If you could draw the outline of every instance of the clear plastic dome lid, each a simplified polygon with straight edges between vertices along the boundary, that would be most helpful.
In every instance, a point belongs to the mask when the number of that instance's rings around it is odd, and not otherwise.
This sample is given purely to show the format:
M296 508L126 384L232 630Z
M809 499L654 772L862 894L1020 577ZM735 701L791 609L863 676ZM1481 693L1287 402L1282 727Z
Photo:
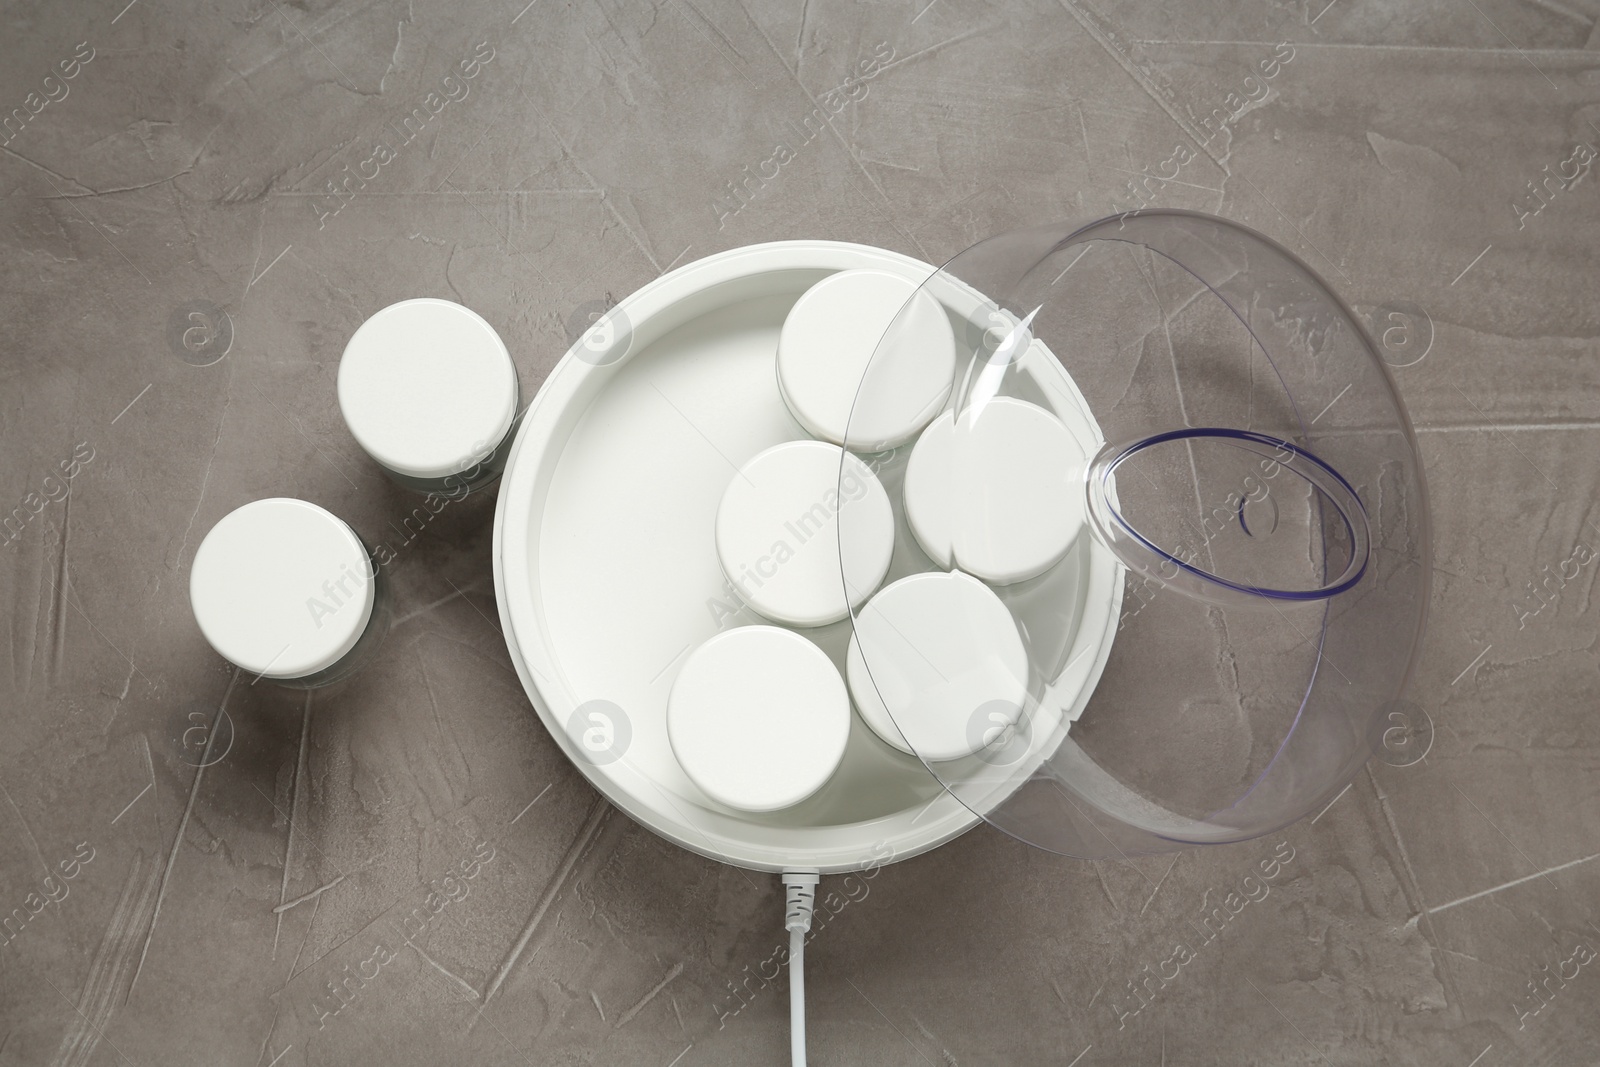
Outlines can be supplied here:
M1429 601L1430 533L1423 470L1406 411L1383 360L1349 308L1308 265L1272 240L1220 217L1154 209L1087 223L1023 229L988 239L962 252L924 282L884 333L858 387L843 445L869 459L893 500L898 537L887 583L853 612L848 680L859 711L885 742L921 760L952 794L1003 832L1055 852L1089 859L1248 839L1296 821L1334 797L1370 756L1414 665ZM909 444L881 453L885 413L906 411L906 368L923 357L930 303L942 307L956 341L956 369L942 408ZM837 521L847 527L859 509L840 508ZM842 553L861 540L841 528Z

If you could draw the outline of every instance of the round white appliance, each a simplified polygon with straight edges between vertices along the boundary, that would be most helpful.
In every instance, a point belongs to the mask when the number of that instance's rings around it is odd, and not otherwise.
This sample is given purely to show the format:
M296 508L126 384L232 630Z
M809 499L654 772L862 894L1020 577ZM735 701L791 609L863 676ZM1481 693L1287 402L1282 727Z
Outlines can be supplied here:
M790 808L755 813L721 804L695 785L674 756L667 729L668 695L689 654L720 631L770 622L744 604L719 565L714 531L719 501L738 470L759 453L785 442L812 439L787 406L776 372L780 333L795 302L820 281L845 270L875 270L905 279L908 295L936 272L929 264L879 248L828 241L788 241L737 248L679 267L628 296L572 346L525 412L506 466L496 516L493 561L500 614L512 660L541 719L575 764L612 803L666 839L711 858L754 870L844 872L918 855L975 826L1004 790L975 803L952 795L919 759L885 742L854 713L840 767L818 791ZM1064 601L1075 605L1068 666L1054 682L1064 720L1082 711L1109 654L1121 603L1121 568L1109 550L1081 536L1045 580L1053 619ZM1055 361L1033 353L1022 366L1036 380L1038 396L1090 456L1105 443L1083 399ZM930 566L907 525L902 494L909 445L860 457L884 484L894 509L895 544L886 584ZM974 294L940 301L958 337L988 327L989 306ZM804 631L844 674L853 623L848 620ZM1040 729L1033 735L1047 746L1061 731ZM1051 754L1041 749L1018 758L1036 764Z

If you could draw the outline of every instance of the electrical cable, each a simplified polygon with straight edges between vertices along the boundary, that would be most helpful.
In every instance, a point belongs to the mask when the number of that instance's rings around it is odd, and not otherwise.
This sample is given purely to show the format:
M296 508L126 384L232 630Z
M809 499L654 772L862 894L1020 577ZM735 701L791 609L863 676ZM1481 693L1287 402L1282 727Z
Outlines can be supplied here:
M791 1043L792 1067L805 1067L806 1059L803 952L806 936L810 929L814 905L815 889L820 877L815 871L783 871L782 878L786 891L785 926L790 931L789 968L790 987Z

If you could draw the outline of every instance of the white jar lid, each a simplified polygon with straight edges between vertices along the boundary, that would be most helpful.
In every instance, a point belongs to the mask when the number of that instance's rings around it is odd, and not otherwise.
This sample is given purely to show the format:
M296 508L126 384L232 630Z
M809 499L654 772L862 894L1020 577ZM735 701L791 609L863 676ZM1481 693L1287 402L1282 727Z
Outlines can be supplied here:
M856 457L829 443L791 440L768 449L749 460L731 480L720 502L715 523L716 548L724 573L745 603L769 619L796 626L813 627L839 621L874 592L886 576L893 550L894 522L888 495L872 471ZM841 572L840 526L849 540Z
M244 505L220 519L199 545L190 571L190 598L195 617L206 640L224 658L253 674L276 679L302 678L331 666L349 652L365 630L373 609L376 592L370 557L349 525L318 505L292 498L267 498Z
M958 759L982 749L1003 727L1015 724L1025 702L1028 663L1026 651L1009 610L993 591L969 575L958 572L921 572L896 581L876 595L857 616L847 655L848 686L863 720L883 741L904 752L930 760Z
M380 310L361 325L346 346L339 367L337 385L340 407L351 432L371 458L396 473L422 479L444 478L476 466L502 442L514 419L517 401L517 378L514 364L503 342L488 322L465 306L441 299L423 298L402 301Z
M1003 395L965 410L958 421L950 411L940 415L918 439L907 466L903 494L907 520L920 546L940 567L957 567L994 584L1016 583L1044 573L1064 556L1086 523L1084 479L1087 457L1064 424L1044 408Z
M719 633L689 654L670 692L667 711L667 731L674 754L688 777L711 799L734 809L757 812L784 809L810 797L831 777L841 761L850 732L850 704L845 685L833 663L816 645L794 632L770 626L750 626Z
M949 321L939 304L906 278L880 270L856 269L833 274L808 289L793 306L781 330L777 360L779 388L792 414L810 434L862 453L886 450L911 439L944 405L952 385L955 366L955 342ZM877 351L892 323L895 334Z

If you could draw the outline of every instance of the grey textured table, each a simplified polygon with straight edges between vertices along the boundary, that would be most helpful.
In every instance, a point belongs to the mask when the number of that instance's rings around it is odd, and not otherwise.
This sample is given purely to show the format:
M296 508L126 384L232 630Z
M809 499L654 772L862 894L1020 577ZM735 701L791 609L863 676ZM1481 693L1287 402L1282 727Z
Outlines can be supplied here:
M566 347L574 318L690 259L748 242L805 236L865 241L938 262L990 232L1147 202L1218 212L1272 234L1325 274L1383 335L1429 464L1436 534L1434 612L1413 697L1437 730L1425 759L1404 767L1375 761L1319 816L1249 844L1115 864L1057 860L985 828L864 882L807 953L814 1064L1422 1064L1455 1067L1600 1063L1600 717L1595 585L1600 479L1600 213L1584 146L1600 143L1600 2L1581 0L1145 4L1090 2L602 0L41 3L23 0L0 15L0 265L7 336L0 371L0 590L6 651L0 662L0 1064L775 1064L787 1061L787 993L767 962L780 941L778 885L670 847L599 800L534 718L499 634L490 567L491 494L448 508L419 532L401 527L417 501L386 481L343 429L332 388L341 346L366 315L404 296L441 295L477 308L508 340L530 396ZM232 507L268 494L319 501L396 549L397 625L368 671L312 697L235 678L199 636L186 597L197 541ZM1200 916L1274 856L1278 875L1180 970L1167 961ZM1182 144L1195 156L1168 182L1156 175Z

